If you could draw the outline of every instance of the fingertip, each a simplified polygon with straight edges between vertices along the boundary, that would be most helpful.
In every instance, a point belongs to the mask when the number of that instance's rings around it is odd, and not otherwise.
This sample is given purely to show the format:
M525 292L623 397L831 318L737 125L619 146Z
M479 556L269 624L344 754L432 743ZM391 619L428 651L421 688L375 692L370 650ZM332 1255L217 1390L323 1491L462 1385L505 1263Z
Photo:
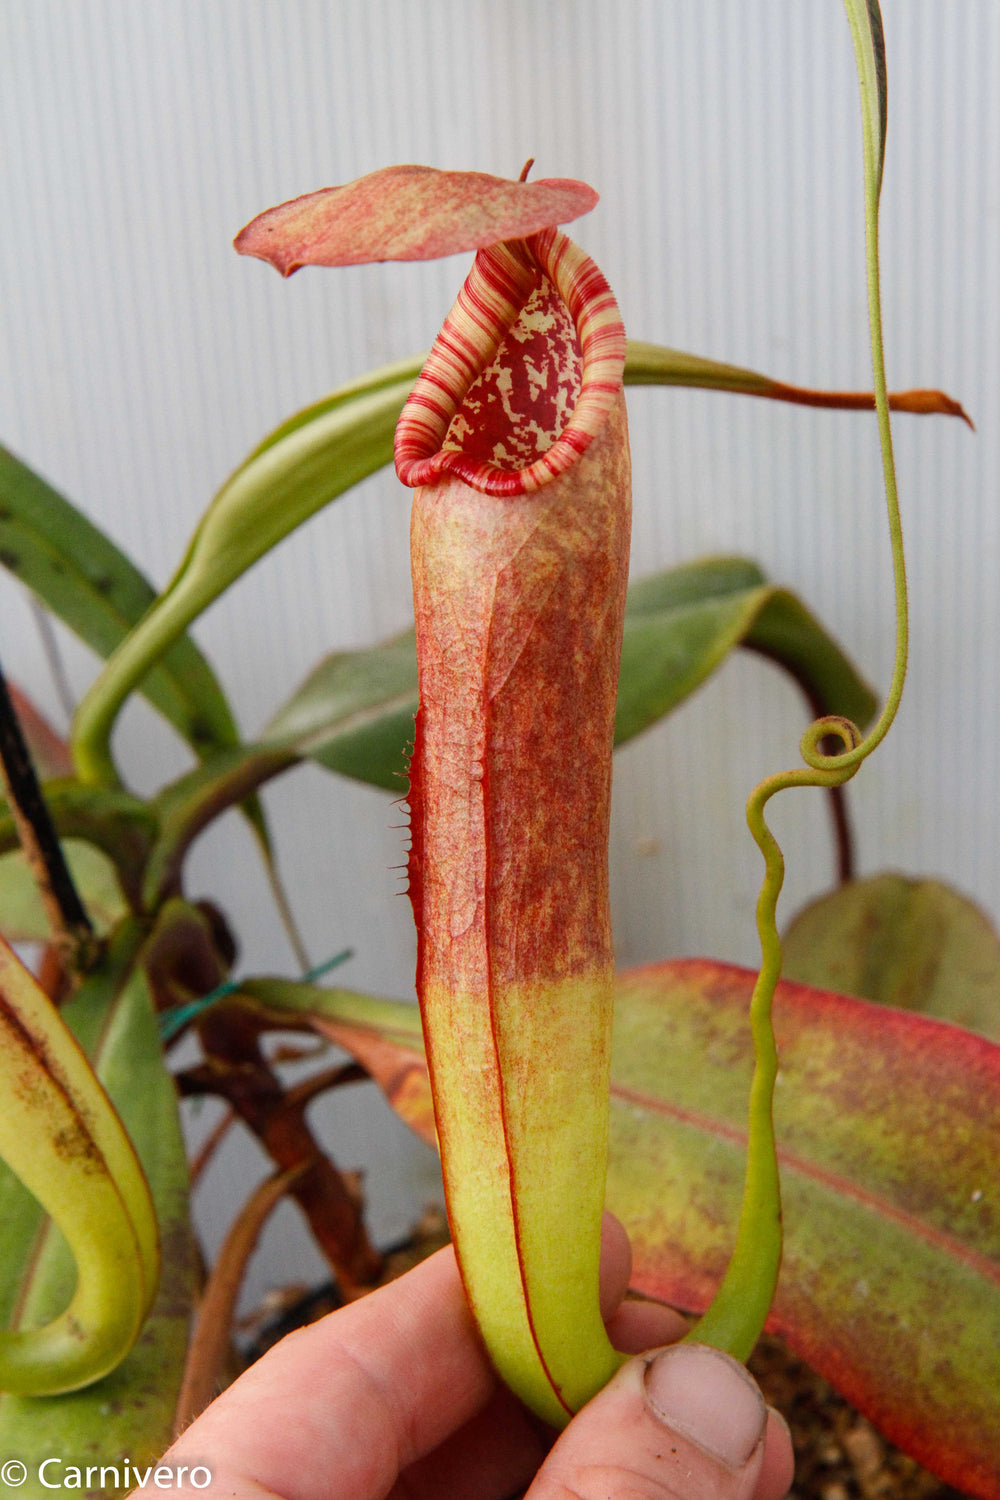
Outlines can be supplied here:
M716 1347L695 1343L681 1343L656 1352L646 1365L644 1391L647 1407L674 1432L682 1434L694 1444L735 1471L747 1465L760 1446L766 1430L767 1410L758 1386L742 1365Z
M687 1320L677 1311L661 1303L645 1300L628 1300L623 1302L607 1321L608 1336L616 1350L630 1355L671 1344L684 1337L688 1330Z
M601 1315L606 1321L620 1305L627 1291L632 1267L632 1256L630 1243L625 1228L615 1216L605 1210L601 1228L600 1297Z
M795 1460L790 1429L782 1414L774 1408L768 1407L764 1453L761 1472L754 1500L782 1500L788 1493L794 1481Z
M682 1342L628 1361L608 1385L572 1421L556 1443L529 1494L630 1494L674 1500L760 1500L757 1488L764 1458L767 1412L759 1389L739 1363L707 1346ZM781 1478L776 1464L773 1477Z

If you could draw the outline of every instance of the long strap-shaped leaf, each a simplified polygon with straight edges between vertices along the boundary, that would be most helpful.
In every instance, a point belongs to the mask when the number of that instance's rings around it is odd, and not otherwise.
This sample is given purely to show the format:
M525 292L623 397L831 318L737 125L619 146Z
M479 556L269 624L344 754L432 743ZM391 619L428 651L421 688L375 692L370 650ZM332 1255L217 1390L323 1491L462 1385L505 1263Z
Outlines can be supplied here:
M193 536L176 575L141 624L123 642L81 704L74 727L73 746L78 772L88 782L114 784L117 779L110 751L110 731L125 700L199 614L272 547L328 503L390 461L396 420L424 361L420 358L378 369L289 418L258 445L218 493ZM825 392L790 386L754 372L652 344L629 341L624 383L684 385L831 407L872 406L874 398L864 393ZM894 407L919 413L940 412L966 417L959 404L937 391L912 391L891 397Z
M74 727L73 753L82 780L112 785L117 779L109 749L110 731L124 699L191 622L254 563L324 505L390 460L394 425L409 388L409 382L398 383L331 409L269 446L230 479L205 514L171 583L141 625L122 643L80 705Z
M28 587L91 648L107 658L137 624L157 598L155 588L113 542L44 479L6 449L0 448L0 562ZM139 688L200 755L214 747L237 743L234 719L211 667L190 638L178 638Z
M101 657L108 658L129 637L157 600L155 588L113 542L51 485L10 452L0 446L0 563L14 573L39 599ZM240 742L235 720L213 670L192 639L180 629L133 685L170 721L199 757ZM244 809L261 845L269 870L273 870L266 824L260 806L251 800Z
M141 1165L120 1121L80 1047L47 997L7 945L0 940L0 1086L5 1102L0 1115L0 1155L61 1229L77 1264L77 1287L68 1309L41 1328L0 1332L0 1389L36 1395L73 1390L99 1378L117 1365L134 1343L151 1304L159 1275L159 1246L155 1212ZM119 945L118 964L127 965L137 944L138 933L127 933Z
M627 384L681 386L755 396L801 406L845 410L874 410L876 404L873 392L828 390L797 386L750 370L637 340L630 340L625 380ZM959 417L972 429L973 423L959 402L937 389L917 388L892 394L888 397L891 410L923 415L940 414Z

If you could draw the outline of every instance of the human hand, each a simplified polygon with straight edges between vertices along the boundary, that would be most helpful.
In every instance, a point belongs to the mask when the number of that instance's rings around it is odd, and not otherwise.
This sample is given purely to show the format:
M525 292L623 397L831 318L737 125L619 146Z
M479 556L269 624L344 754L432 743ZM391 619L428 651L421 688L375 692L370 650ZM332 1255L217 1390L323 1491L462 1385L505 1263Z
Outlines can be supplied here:
M558 1437L531 1416L497 1381L476 1333L450 1247L381 1290L285 1338L217 1399L179 1438L162 1463L209 1469L211 1488L180 1489L179 1493L254 1500L503 1500L525 1492L530 1500L780 1500L791 1484L793 1460L787 1429L740 1365L714 1350L690 1343L631 1359ZM672 1342L686 1330L680 1316L657 1304L623 1301L630 1269L629 1245L620 1224L607 1218L602 1253L602 1306L613 1343L628 1354Z

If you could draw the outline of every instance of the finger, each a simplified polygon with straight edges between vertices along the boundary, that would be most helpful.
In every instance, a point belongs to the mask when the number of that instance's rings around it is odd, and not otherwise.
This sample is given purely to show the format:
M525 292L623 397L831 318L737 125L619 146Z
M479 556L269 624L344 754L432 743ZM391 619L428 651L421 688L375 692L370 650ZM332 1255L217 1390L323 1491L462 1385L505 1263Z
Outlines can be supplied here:
M756 1500L769 1440L779 1448L790 1447L780 1427L769 1425L767 1409L759 1390L745 1370L726 1355L702 1345L684 1343L629 1361L611 1383L590 1402L558 1440L529 1490L526 1500L677 1500ZM768 1460L768 1484L780 1479L779 1455ZM772 1489L765 1500L778 1500Z
M688 1321L679 1313L662 1303L644 1300L629 1300L622 1303L607 1321L608 1334L615 1348L626 1354L635 1354L676 1342L685 1336L689 1329Z
M222 1395L174 1445L169 1458L209 1467L217 1485L224 1479L242 1485L241 1496L272 1495L287 1500L358 1500L385 1495L398 1474L435 1449L485 1408L498 1384L474 1327L450 1247L429 1259L402 1278L282 1341ZM625 1293L632 1260L627 1237L620 1223L608 1216L602 1230L601 1307L615 1308ZM525 1452L523 1424L512 1403L486 1461L492 1473L507 1452L513 1458Z
M629 1284L632 1266L631 1246L624 1225L613 1215L605 1210L601 1226L600 1283L599 1293L602 1318L607 1322L624 1298Z
M790 1489L794 1480L794 1459L791 1436L788 1426L781 1414L773 1408L768 1408L768 1423L765 1435L765 1446L763 1462L755 1493L754 1500L782 1500Z
M556 1436L553 1430L527 1410L508 1389L500 1385L485 1407L458 1431L405 1470L386 1500L470 1500L502 1500L523 1492L545 1458Z
M489 1399L497 1384L472 1324L451 1248L430 1257L404 1277L287 1338L256 1363L185 1432L170 1451L170 1461L204 1465L213 1473L213 1486L225 1494L227 1485L244 1500L266 1495L289 1500L359 1500L386 1495L400 1470L469 1420Z
M463 1500L471 1494L482 1500L518 1493L529 1484L555 1439L555 1432L529 1413L506 1389L498 1389L486 1408L438 1448L406 1471L398 1491L392 1491L389 1500ZM608 1320L608 1332L616 1349L632 1354L677 1340L688 1331L687 1320L665 1305L649 1301L623 1302ZM618 1222L607 1215L601 1265L602 1305L610 1306L614 1299L614 1277L622 1288L629 1271L630 1254L616 1262L622 1246L628 1251L627 1235L617 1239ZM761 1500L778 1500L777 1492Z

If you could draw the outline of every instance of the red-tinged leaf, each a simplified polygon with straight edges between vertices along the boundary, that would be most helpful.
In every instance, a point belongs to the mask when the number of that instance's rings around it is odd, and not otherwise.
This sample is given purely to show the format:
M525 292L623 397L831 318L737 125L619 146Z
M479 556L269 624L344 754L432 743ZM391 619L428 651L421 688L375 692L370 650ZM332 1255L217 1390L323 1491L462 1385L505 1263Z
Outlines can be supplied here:
M432 1099L423 1048L418 1008L411 1005L413 1030L409 1036L400 1029L393 1038L367 1026L350 1026L312 1016L314 1026L360 1062L383 1090L396 1113L427 1144L437 1150L437 1139Z
M591 210L598 200L597 192L582 182L564 179L517 182L477 172L442 171L425 166L405 165L381 169L345 185L311 192L262 213L241 230L233 244L239 253L266 260L287 277L306 264L334 266L393 260L430 260L529 235L568 222Z
M625 383L640 385L661 384L690 386L772 399L791 404L832 409L875 410L874 392L819 389L794 385L745 368L722 363L638 340L629 339ZM917 388L888 394L889 409L919 415L943 414L958 417L975 431L974 423L959 402L938 389Z
M781 1062L776 1108L786 1225L785 1258L770 1325L896 1443L950 1484L984 1500L1000 1497L1000 1382L997 1378L1000 1320L1000 1048L955 1026L784 982L775 1007ZM618 977L607 1204L630 1229L636 1288L696 1312L704 1309L728 1261L740 1198L751 1056L747 1011L753 975L709 960L657 965ZM429 1091L417 1072L420 1044L414 1008L366 999L345 1003L333 994L317 1027L350 1050L372 1071L403 1118L431 1142ZM340 1008L349 1027L332 1020Z
M775 1011L781 1066L776 1108L786 1230L785 1257L771 1325L899 1445L952 1485L984 1498L1000 1495L1000 1389L996 1366L1000 1337L1000 1048L954 1027L827 993L784 984ZM694 962L649 968L624 977L619 987L609 1201L634 1236L638 1285L700 1312L727 1262L743 1171L744 1118L750 1073L750 1042L745 1018L753 975L724 966Z
M72 772L72 758L67 743L52 727L27 696L12 682L8 682L8 690L40 781L69 776Z

